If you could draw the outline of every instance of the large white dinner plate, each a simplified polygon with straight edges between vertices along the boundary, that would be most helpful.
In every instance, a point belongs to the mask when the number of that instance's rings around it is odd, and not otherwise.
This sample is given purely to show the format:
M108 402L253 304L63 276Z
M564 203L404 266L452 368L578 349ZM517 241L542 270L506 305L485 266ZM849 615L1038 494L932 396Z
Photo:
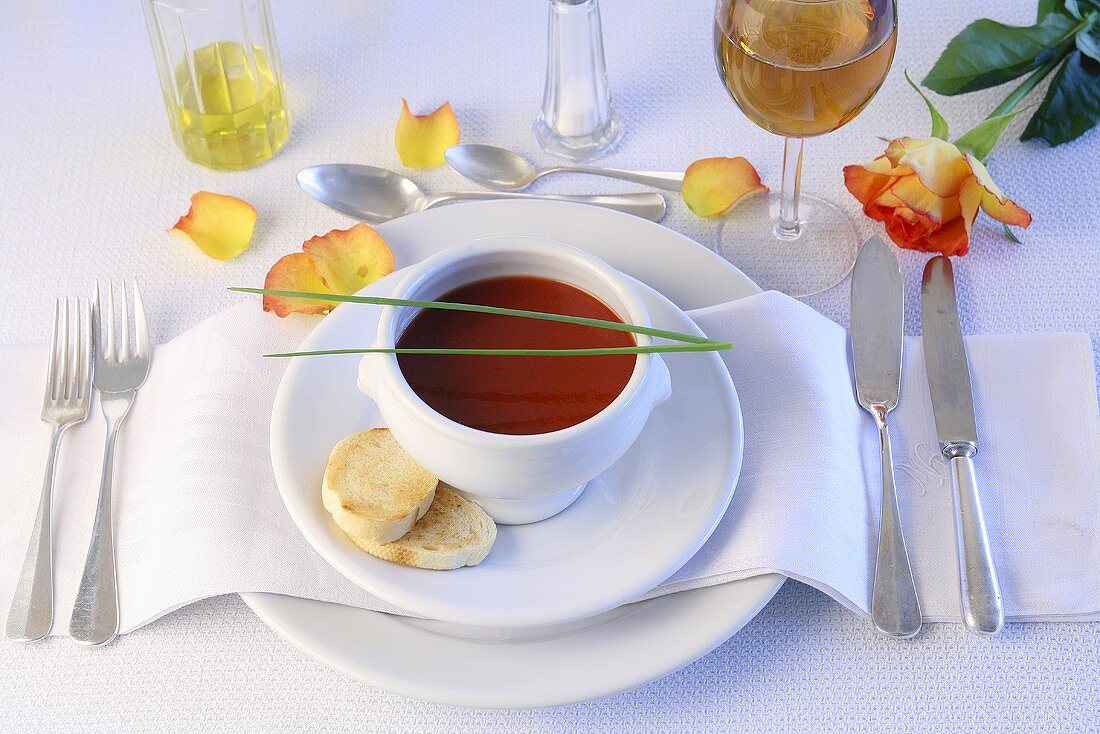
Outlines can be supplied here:
M782 584L782 577L771 575L671 595L634 604L565 625L535 630L493 629L414 619L313 601L267 594L241 594L257 614L282 636L325 663L375 685L410 696L450 704L495 707L530 707L566 704L614 693L654 680L697 659L735 633L757 613ZM640 219L592 207L546 202L489 202L450 206L397 220L378 227L394 250L398 268L412 264L455 242L499 234L526 234L560 240L591 252L620 270L654 286L684 310L749 296L760 289L724 260L685 237Z
M365 553L349 540L322 504L320 483L331 447L348 434L371 427L376 414L372 401L356 388L358 355L293 359L284 375L275 398L271 421L271 453L276 481L289 514L315 550L349 579L384 600L423 617L462 624L515 628L553 625L589 617L639 598L684 565L710 536L727 509L740 467L743 441L740 407L728 372L717 353L663 354L671 376L673 394L651 414L637 441L612 468L590 481L579 499L557 516L527 525L501 525L491 553L482 564L445 573L395 564ZM370 343L383 308L346 303L329 314L301 345L300 351L323 351ZM647 285L634 283L655 328L703 335L696 325L676 306ZM388 296L405 272L400 270L364 289L363 295Z

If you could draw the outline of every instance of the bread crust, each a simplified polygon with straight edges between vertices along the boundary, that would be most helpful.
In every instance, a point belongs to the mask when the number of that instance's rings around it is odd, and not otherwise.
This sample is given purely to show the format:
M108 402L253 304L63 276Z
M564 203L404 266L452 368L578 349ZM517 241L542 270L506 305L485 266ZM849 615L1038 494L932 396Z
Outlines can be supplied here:
M449 570L479 564L487 557L497 536L496 524L477 504L463 498L456 490L441 482L436 490L435 499L428 511L405 537L389 543L376 543L349 534L350 539L363 550L379 558L404 565L431 570Z
M350 435L339 442L331 451L322 482L322 502L337 524L349 536L373 543L390 543L404 536L428 510L434 498L438 479L421 467L401 448L388 429L378 428Z

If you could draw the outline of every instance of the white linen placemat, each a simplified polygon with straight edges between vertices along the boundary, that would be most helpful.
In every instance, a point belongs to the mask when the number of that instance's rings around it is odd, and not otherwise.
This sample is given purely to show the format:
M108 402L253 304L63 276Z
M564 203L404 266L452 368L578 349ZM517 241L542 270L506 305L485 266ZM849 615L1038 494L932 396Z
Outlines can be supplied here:
M149 382L142 388L122 438L116 483L116 522L122 631L129 631L199 598L240 591L274 592L402 613L338 575L309 547L283 509L268 459L268 416L283 364L258 357L262 352L294 348L314 321L302 317L278 321L251 302L224 311L157 349ZM868 608L879 491L877 432L853 399L845 330L795 300L771 293L691 313L708 334L733 341L736 348L724 355L741 397L746 433L745 464L730 511L701 553L648 597L776 571L813 585L862 615ZM1084 334L1049 334L968 338L981 441L977 467L1009 620L1100 620L1100 510L1097 505L1100 434L1090 343ZM892 418L901 508L924 612L930 621L959 619L950 486L936 443L918 338L907 342L901 401ZM48 434L37 422L46 350L41 347L0 348L0 441L9 451L0 483L0 601L10 600L34 516ZM55 498L56 634L64 632L83 565L94 508L103 429L96 406L88 423L72 431L64 445Z

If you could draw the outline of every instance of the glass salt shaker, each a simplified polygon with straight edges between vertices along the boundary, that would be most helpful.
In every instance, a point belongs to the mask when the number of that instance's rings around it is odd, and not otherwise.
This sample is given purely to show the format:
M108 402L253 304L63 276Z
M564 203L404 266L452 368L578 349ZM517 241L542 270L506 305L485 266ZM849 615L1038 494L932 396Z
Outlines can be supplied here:
M575 161L591 160L609 152L621 138L622 128L612 106L604 53L599 0L550 0L546 82L542 107L532 129L541 147L549 153Z

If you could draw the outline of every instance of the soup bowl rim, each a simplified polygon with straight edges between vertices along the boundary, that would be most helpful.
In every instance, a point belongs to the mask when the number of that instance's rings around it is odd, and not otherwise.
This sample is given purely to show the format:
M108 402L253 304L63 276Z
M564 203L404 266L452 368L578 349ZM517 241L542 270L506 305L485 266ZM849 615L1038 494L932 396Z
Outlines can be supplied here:
M605 293L596 293L571 283L608 306L623 322L641 326L650 326L649 314L638 294L619 272L598 258L578 248L553 239L524 235L496 235L475 239L443 250L418 264L395 286L392 297L418 299L418 289L431 285L433 279L467 261L505 252L541 258L563 259L597 277L605 288ZM509 434L492 432L470 427L440 413L425 402L409 384L401 370L396 354L378 354L363 358L376 360L372 371L375 381L387 376L396 388L392 393L402 406L450 437L468 443L482 444L489 443L502 448L521 448L566 442L586 437L600 430L617 414L642 397L646 378L655 365L660 369L665 367L657 355L638 354L629 379L617 396L596 414L573 425L553 431L530 434ZM398 338L399 317L406 306L384 306L379 321L375 347L393 348ZM645 334L634 334L637 346L651 346L653 340ZM608 303L607 292L613 293L621 305ZM472 278L465 283L477 282L478 278Z

